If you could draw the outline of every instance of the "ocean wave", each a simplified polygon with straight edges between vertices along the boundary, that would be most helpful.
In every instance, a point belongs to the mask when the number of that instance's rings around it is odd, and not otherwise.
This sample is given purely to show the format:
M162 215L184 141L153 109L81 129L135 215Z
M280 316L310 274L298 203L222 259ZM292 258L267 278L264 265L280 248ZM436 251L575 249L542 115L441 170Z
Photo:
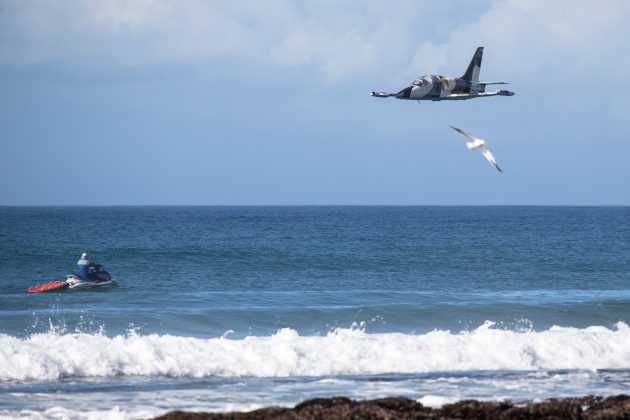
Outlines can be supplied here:
M158 376L198 378L213 376L236 377L240 376L269 377L345 375L491 370L587 369L630 369L630 326L620 321L612 328L593 326L587 328L553 327L544 331L513 331L495 328L489 321L474 330L457 333L441 330L418 335L397 333L370 334L359 328L337 329L321 336L300 336L294 329L284 328L269 336L249 336L242 339L230 339L229 335L209 339L155 334L141 335L133 331L112 337L101 334L47 332L23 338L0 334L0 381L45 381L71 377Z

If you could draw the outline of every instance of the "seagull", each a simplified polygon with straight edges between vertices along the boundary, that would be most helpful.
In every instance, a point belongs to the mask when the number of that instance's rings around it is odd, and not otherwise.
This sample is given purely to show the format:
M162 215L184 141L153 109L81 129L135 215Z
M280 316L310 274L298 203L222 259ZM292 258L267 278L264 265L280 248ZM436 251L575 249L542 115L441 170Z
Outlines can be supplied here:
M469 150L479 149L487 160L500 172L503 172L497 163L490 151L484 146L486 142L482 139L478 138L467 132L461 129L452 126L450 127L462 134L470 140L466 143Z

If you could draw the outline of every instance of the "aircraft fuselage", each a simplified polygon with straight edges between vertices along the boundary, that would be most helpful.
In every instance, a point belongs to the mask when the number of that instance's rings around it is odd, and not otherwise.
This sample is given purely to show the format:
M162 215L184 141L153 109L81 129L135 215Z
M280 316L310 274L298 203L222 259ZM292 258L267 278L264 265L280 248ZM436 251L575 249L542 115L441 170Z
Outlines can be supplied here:
M504 82L479 82L479 76L483 52L483 47L478 47L467 69L462 77L455 77L451 78L438 75L427 75L421 76L415 80L412 84L396 93L380 92L371 92L371 96L380 97L395 97L399 99L414 100L429 100L433 101L446 100L462 100L490 96L511 96L515 94L507 90L499 90L491 92L485 92L486 85L499 84L507 84Z
M492 92L485 92L486 83L480 83L473 81L467 81L462 78L449 78L438 75L424 75L415 80L411 85L403 89L393 96L399 99L416 100L430 100L434 101L443 100L463 100L478 97L502 95L505 96L511 96L515 93L505 90L500 90Z

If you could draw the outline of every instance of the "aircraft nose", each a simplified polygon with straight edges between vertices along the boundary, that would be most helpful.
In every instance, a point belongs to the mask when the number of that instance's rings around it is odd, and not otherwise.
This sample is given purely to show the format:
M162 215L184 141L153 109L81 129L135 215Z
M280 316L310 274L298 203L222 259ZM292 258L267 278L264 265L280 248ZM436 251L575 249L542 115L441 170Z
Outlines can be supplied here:
M405 98L409 98L412 88L411 86L410 86L406 88L400 91L400 92L396 94L396 98L401 99Z

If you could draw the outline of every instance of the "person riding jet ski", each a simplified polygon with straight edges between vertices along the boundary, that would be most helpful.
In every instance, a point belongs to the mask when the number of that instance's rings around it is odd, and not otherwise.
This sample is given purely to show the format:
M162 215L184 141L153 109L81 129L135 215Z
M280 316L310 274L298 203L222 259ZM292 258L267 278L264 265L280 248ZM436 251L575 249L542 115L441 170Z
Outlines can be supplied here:
M75 290L116 286L117 282L108 272L104 270L100 264L94 264L89 262L87 252L82 254L73 273L67 275L65 280L56 280L30 287L27 291L29 293L37 293L53 291L58 291L66 289L73 289Z
M108 281L112 279L111 275L107 271L103 270L102 265L98 264L90 263L88 259L88 254L84 252L81 256L77 263L77 266L73 274L77 276L82 280L87 281L99 282Z

